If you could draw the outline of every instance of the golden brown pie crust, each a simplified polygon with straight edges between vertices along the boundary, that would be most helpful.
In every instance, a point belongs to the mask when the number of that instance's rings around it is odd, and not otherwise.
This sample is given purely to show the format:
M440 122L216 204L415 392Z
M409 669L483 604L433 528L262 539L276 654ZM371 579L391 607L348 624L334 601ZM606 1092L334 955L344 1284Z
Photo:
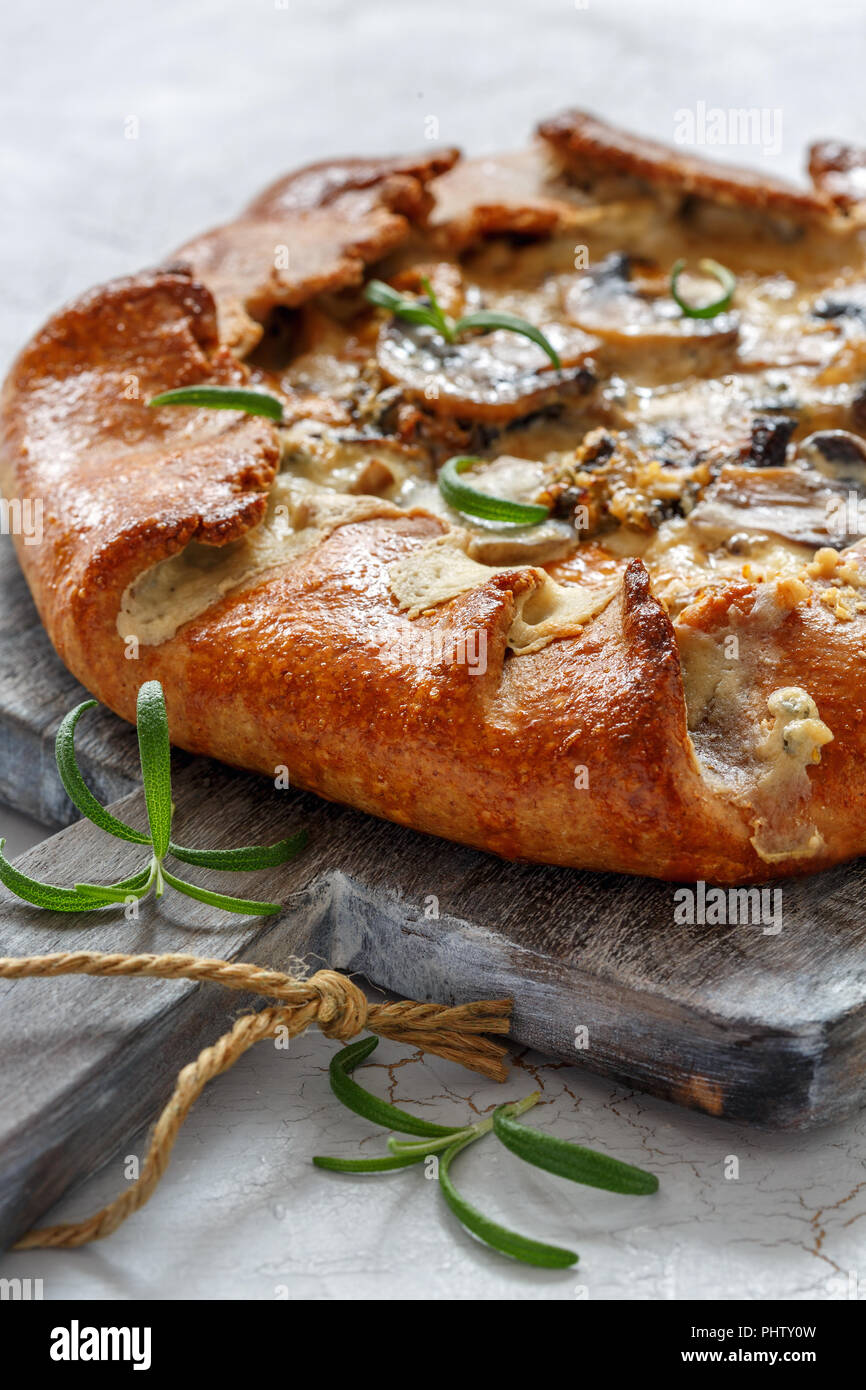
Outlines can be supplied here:
M234 221L188 243L166 266L97 288L53 316L18 356L3 389L0 476L5 496L44 499L45 537L41 546L18 545L19 557L47 631L62 659L90 691L129 721L142 680L162 681L175 744L268 775L286 765L294 784L396 822L512 858L681 879L746 882L817 870L866 850L866 793L861 772L866 751L866 619L853 598L847 621L822 596L832 578L831 560L805 580L752 581L742 575L707 584L676 612L656 595L643 559L606 555L617 595L579 632L517 656L507 647L515 613L537 580L524 564L500 565L478 584L409 621L391 589L389 567L446 534L450 523L424 506L383 502L378 514L336 525L302 553L226 594L164 641L131 655L116 626L124 595L138 576L191 544L225 547L262 522L281 460L281 428L265 419L218 411L149 409L149 396L179 385L263 381L242 359L255 351L275 313L353 292L376 264L420 244L445 260L509 237L512 245L579 233L599 179L620 198L623 180L647 194L783 216L808 240L856 235L840 224L857 206L845 177L859 156L838 146L814 154L811 192L687 157L572 111L542 124L539 143L521 155L463 163L451 150L416 159L330 161L279 180ZM805 689L834 737L778 810L782 820L808 821L816 836L810 853L767 855L756 848L756 827L768 814L753 753L737 768L735 712L690 734L682 665L705 643L734 632L748 649L740 714L746 719L782 686ZM270 390L283 391L288 419L341 419L342 399L266 379ZM424 401L401 403L391 445L409 457L418 447L415 418ZM482 633L487 650L483 675L447 654ZM472 423L441 408L428 412L428 429L469 433ZM546 567L560 584L572 583L590 548ZM850 581L862 566L857 544L846 553ZM275 268L275 247L288 246L287 266Z

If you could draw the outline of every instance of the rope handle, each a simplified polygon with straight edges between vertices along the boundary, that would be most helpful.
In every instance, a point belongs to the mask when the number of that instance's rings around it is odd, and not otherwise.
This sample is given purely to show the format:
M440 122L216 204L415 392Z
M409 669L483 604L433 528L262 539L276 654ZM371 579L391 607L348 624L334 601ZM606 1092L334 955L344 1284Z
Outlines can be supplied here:
M345 976L325 968L305 980L252 964L178 954L144 955L91 952L62 952L39 956L0 958L0 978L15 979L80 974L105 977L151 977L215 983L280 1001L277 1005L240 1016L231 1029L180 1070L173 1093L156 1123L139 1179L113 1201L85 1220L34 1229L21 1238L13 1248L76 1247L108 1236L149 1200L167 1168L175 1141L189 1111L209 1081L229 1069L255 1043L278 1035L296 1037L315 1022L326 1036L345 1041L367 1029L381 1036L436 1054L500 1082L507 1078L506 1047L483 1035L508 1033L512 1001L503 999L450 1006L409 1001L372 1005L358 986Z

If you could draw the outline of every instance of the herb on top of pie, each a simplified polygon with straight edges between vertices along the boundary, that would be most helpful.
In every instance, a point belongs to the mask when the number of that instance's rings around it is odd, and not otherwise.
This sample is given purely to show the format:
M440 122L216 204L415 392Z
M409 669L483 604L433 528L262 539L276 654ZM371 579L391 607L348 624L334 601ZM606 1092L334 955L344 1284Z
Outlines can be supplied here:
M407 321L426 325L432 328L448 342L453 343L466 332L475 329L487 331L504 330L524 336L538 345L546 353L556 370L562 366L559 354L542 331L517 315L497 310L481 310L455 320L446 315L439 304L429 280L422 278L427 301L402 295L384 282L376 279L369 282L365 289L365 296L368 301Z
M283 404L277 397L264 391L245 389L232 386L199 385L172 389L152 397L147 403L151 408L173 405L200 406L218 409L238 410L249 414L263 416L279 422L283 417Z
M459 476L475 465L483 463L482 459L472 456L456 456L449 459L440 470L438 477L439 490L447 503L461 513L486 520L517 525L537 525L547 519L550 513L549 508L539 504L518 502L488 494L460 481Z
M443 1196L458 1220L484 1243L524 1263L547 1268L566 1268L578 1262L578 1255L570 1250L533 1240L496 1223L472 1206L455 1187L450 1172L452 1162L465 1147L492 1131L504 1146L528 1163L572 1181L626 1195L649 1195L658 1191L658 1179L653 1174L595 1151L518 1123L518 1117L536 1105L542 1096L537 1090L519 1101L498 1106L490 1116L460 1128L445 1127L426 1121L380 1099L356 1083L349 1074L372 1054L379 1041L373 1036L349 1045L334 1056L328 1071L333 1092L345 1106L361 1116L399 1132L425 1136L421 1143L388 1138L389 1155L357 1159L317 1156L312 1160L317 1167L344 1173L378 1173L394 1171L426 1161L431 1155L438 1155L438 1179Z
M56 738L56 762L65 791L79 811L108 834L134 844L151 846L152 855L146 867L130 877L104 886L84 882L68 889L33 880L16 869L1 853L6 840L0 839L0 881L18 897L37 906L54 911L88 911L147 897L152 887L160 898L166 884L187 896L222 910L249 915L269 915L282 911L282 904L242 899L204 889L175 877L163 865L167 854L192 865L224 871L255 870L279 865L296 855L307 841L304 830L271 846L248 846L224 850L198 850L177 845L170 837L174 808L171 796L169 729L162 687L157 680L142 684L137 699L137 728L149 834L132 828L103 807L85 784L77 762L74 745L75 728L81 715L98 704L95 700L84 701L65 716Z
M722 285L723 293L719 298L705 305L697 306L691 305L683 299L678 290L679 280L686 266L685 259L678 259L672 267L670 277L671 295L685 316L692 318L709 319L728 309L731 303L736 286L736 278L730 270L713 259L703 258L698 263L700 271L706 276L714 278Z

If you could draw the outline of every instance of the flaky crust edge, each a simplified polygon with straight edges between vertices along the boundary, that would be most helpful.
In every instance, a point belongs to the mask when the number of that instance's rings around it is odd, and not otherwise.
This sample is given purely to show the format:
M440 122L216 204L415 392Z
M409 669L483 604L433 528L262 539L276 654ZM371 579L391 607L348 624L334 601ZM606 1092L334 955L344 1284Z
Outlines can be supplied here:
M408 626L388 587L386 566L439 535L442 523L421 513L342 525L293 564L230 594L159 647L144 647L130 660L115 625L122 595L133 578L191 541L222 545L261 520L280 456L277 432L266 420L213 417L154 422L144 403L153 391L196 381L243 381L246 372L218 330L224 307L192 269L201 238L180 263L97 288L54 316L24 349L7 378L0 404L0 481L7 497L44 499L46 536L37 548L16 537L18 554L46 628L61 658L88 689L124 718L134 720L136 690L145 678L162 680L175 744L269 776L285 765L295 784L391 820L511 858L680 879L743 883L815 870L863 851L866 836L857 768L866 740L856 690L865 655L861 623L845 631L814 601L799 606L785 621L768 685L803 684L836 736L813 779L810 813L824 838L825 849L809 860L768 865L755 854L749 810L707 784L689 739L676 634L638 559L628 565L619 597L580 634L516 658L505 643L526 575L519 568L496 576ZM240 220L246 235L255 235L256 207L270 220L282 197L281 219L323 217L336 199L360 192L373 215L369 233L337 244L333 285L356 282L365 262L392 248L429 209L428 183L454 162L452 151L424 165L341 161L304 170L268 190ZM433 657L424 632L442 629L445 649L485 633L486 671Z

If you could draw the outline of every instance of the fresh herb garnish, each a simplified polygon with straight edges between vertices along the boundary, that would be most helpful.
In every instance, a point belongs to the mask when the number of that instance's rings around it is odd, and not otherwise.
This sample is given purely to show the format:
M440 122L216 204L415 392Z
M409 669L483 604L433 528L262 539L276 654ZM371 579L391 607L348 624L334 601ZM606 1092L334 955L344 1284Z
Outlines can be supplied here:
M579 1261L576 1252L532 1240L494 1222L467 1202L455 1187L451 1175L452 1162L464 1148L491 1131L517 1156L536 1166L570 1180L624 1194L641 1195L657 1192L659 1179L648 1172L518 1123L518 1117L533 1107L541 1097L537 1090L520 1101L500 1106L489 1117L457 1129L432 1124L383 1101L360 1086L349 1074L375 1050L379 1039L371 1037L349 1045L334 1056L328 1070L332 1089L337 1098L355 1113L397 1131L428 1136L424 1142L408 1142L389 1137L387 1156L356 1159L316 1156L312 1162L320 1168L346 1173L378 1173L394 1171L426 1161L430 1155L439 1154L438 1177L443 1197L460 1222L486 1244L522 1262L547 1268L565 1268Z
M471 456L455 456L448 460L441 469L438 476L438 488L446 502L456 510L464 514L492 521L520 525L537 525L549 517L549 509L539 504L521 503L487 494L460 481L460 475L484 460Z
M177 845L170 838L174 807L171 798L169 729L161 683L151 680L140 687L137 704L137 724L141 767L150 835L121 822L97 801L84 782L75 756L74 739L76 726L82 714L97 705L95 700L85 701L65 716L56 738L56 760L61 779L69 797L83 815L112 836L153 849L149 863L138 873L106 886L81 882L71 889L58 887L29 878L7 861L2 852L6 840L0 839L0 881L18 897L45 909L68 912L93 910L117 903L144 899L152 889L159 898L166 884L185 895L222 910L249 915L269 915L283 910L281 904L237 898L202 888L175 877L163 865L167 855L188 863L218 870L253 870L278 865L292 858L306 843L306 833L302 831L271 846L249 846L226 850L196 850Z
M712 318L730 306L736 286L736 278L730 270L713 259L705 258L698 261L699 269L706 275L714 278L722 285L723 295L716 300L703 306L693 306L683 299L678 290L679 279L685 268L687 262L683 259L677 260L673 266L670 275L671 295L686 317L702 319Z
M152 397L147 403L151 408L174 405L195 406L235 410L266 417L279 422L283 417L283 405L279 399L267 392L229 386L203 385L172 389Z
M504 311L482 310L454 320L441 309L429 280L421 278L428 304L421 300L403 295L382 281L373 279L365 288L365 296L368 301L407 321L422 324L432 328L449 343L454 343L465 333L477 329L486 331L503 330L513 332L531 340L544 351L556 369L561 369L562 364L558 353L549 340L540 330L521 317Z

